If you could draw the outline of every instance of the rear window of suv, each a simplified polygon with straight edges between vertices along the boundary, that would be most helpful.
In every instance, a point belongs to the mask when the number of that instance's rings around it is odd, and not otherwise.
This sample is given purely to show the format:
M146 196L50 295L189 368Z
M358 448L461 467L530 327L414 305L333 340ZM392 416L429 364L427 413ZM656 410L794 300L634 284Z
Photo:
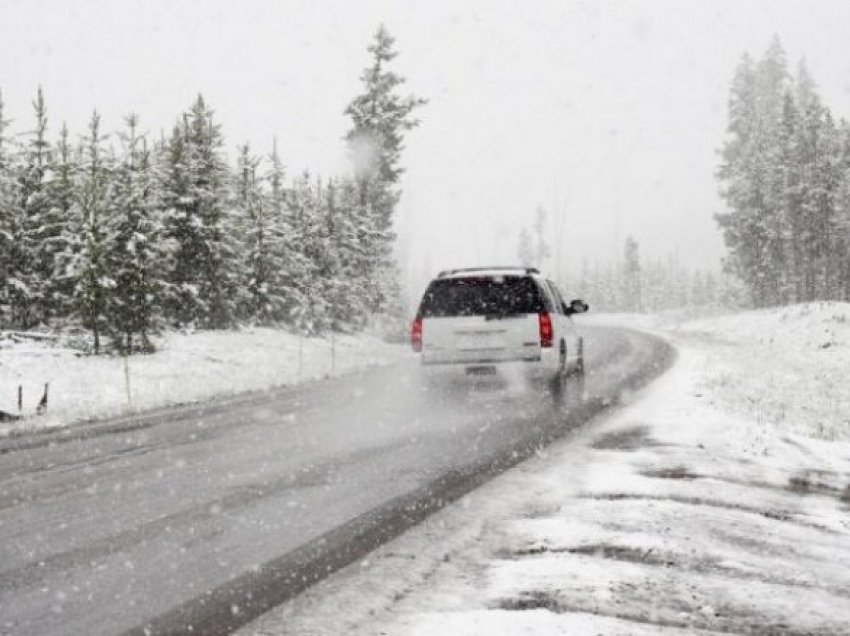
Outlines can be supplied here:
M491 276L438 279L431 282L425 293L420 308L419 315L424 318L473 316L501 316L519 314L537 313L544 311L543 304L538 286L532 278L525 276Z

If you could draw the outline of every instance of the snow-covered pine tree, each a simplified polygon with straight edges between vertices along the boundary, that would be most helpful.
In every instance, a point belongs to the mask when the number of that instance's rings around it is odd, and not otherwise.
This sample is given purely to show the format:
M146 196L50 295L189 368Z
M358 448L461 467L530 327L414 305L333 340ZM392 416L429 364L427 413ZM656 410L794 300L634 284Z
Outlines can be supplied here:
M13 287L11 281L14 269L14 257L17 250L15 243L18 221L16 205L17 198L16 189L17 184L14 178L14 158L10 150L10 145L5 135L9 121L4 118L4 106L0 94L0 326L9 327L13 325L12 312L12 297Z
M362 328L369 313L365 291L367 284L358 268L361 256L358 234L356 185L352 182L339 182L335 180L329 180L324 189L324 199L322 208L328 239L328 256L325 272L325 294L328 299L330 316L330 328L335 331L347 331ZM400 293L393 296L400 298Z
M785 168L783 161L783 141L781 124L785 91L790 80L785 54L778 37L774 38L757 66L756 81L758 114L756 121L756 135L750 176L756 198L752 205L754 213L753 224L758 256L753 266L757 284L753 290L758 306L773 305L782 302L783 279L786 269L787 233L783 207Z
M814 247L813 257L815 274L816 294L817 299L829 300L838 298L838 264L835 251L836 239L839 232L836 213L837 201L840 191L842 174L840 162L841 151L837 128L829 110L824 107L821 132L822 137L820 150L815 168L815 179L817 196L816 203L816 235L818 239Z
M318 196L309 172L305 172L293 184L289 198L294 244L298 246L300 267L292 272L294 284L301 302L293 307L290 317L291 324L300 332L306 334L321 333L327 324L327 301L321 296L322 289L320 274L325 248L326 235L320 225L321 221Z
M40 217L37 237L38 251L38 275L41 280L42 295L42 319L65 317L70 312L70 301L73 291L73 278L67 275L71 256L74 252L79 223L75 223L72 212L74 161L68 140L67 127L63 125L57 147L52 149L45 136L47 120L42 92L40 87L35 105L37 126L31 141L28 161L30 175L41 175L41 183L37 186L38 178L33 178L31 187L32 193L29 198L32 212Z
M242 270L246 278L240 288L242 296L240 314L245 319L255 324L270 325L282 318L285 299L281 288L282 248L284 233L281 224L283 219L269 204L273 201L262 189L262 179L258 176L259 158L251 154L249 145L245 144L239 150L234 190L235 202L235 211L238 221L242 243ZM275 181L279 197L282 184Z
M339 253L341 276L343 281L346 312L337 311L338 329L362 329L366 324L373 309L370 304L368 270L363 267L368 258L364 248L373 242L373 238L368 236L369 232L377 233L364 217L364 210L360 207L357 182L346 179L339 186L338 209L335 219L333 239Z
M51 248L53 268L47 284L51 315L57 317L67 317L72 311L72 300L76 283L73 271L73 261L80 248L80 240L82 220L79 216L80 207L74 205L78 185L79 157L70 143L67 125L63 124L59 138L51 154L50 167L51 180L46 184L49 203L49 215L57 230Z
M801 255L801 301L809 301L827 297L829 282L829 249L833 232L835 199L837 187L836 142L837 133L830 114L815 91L814 84L805 67L801 66L797 81L796 92L800 117L795 136L797 177L796 192L799 209L799 233L796 237Z
M802 62L792 83L789 79L781 46L775 40L757 66L746 59L739 68L733 83L730 102L728 135L723 150L723 161L718 175L730 212L718 217L730 254L725 263L740 277L750 294L751 301L758 306L780 303L842 297L844 235L841 196L845 178L841 132L817 93L815 82Z
M338 328L336 324L343 307L341 306L340 261L335 238L337 215L336 186L330 181L324 182L318 178L315 187L315 217L312 224L312 232L315 240L310 243L315 251L311 254L316 279L315 284L315 292L318 302L313 304L320 309L316 314L316 327L319 332L326 332Z
M551 255L551 250L549 245L546 240L547 212L542 206L538 205L535 214L535 219L533 228L535 241L534 244L535 266L542 269L545 267L545 262Z
M776 37L763 58L756 65L746 54L735 73L729 103L727 137L722 152L723 160L718 175L722 185L721 192L731 211L717 216L731 253L729 262L750 290L753 301L757 306L773 305L781 300L779 293L786 251L782 212L783 184L780 135L784 94L789 83L784 51Z
M726 138L721 151L722 161L717 174L721 187L720 193L729 208L728 212L718 213L716 219L722 231L729 254L727 258L727 268L749 284L752 280L753 263L758 258L751 237L751 231L747 213L753 199L751 179L747 169L750 163L755 135L756 101L755 68L751 57L745 53L737 67L732 83L728 105Z
M93 351L97 356L101 349L101 337L108 328L109 295L115 286L114 280L109 276L107 258L108 247L109 197L110 168L103 147L104 137L100 132L100 115L95 111L90 119L88 134L84 137L85 147L80 173L80 183L76 203L81 221L80 250L75 258L73 270L77 281L73 299L75 313L84 327L91 330L93 338Z
M370 270L372 283L369 290L374 310L380 312L385 310L398 286L395 279L396 269L392 265L392 247L395 237L392 230L394 211L402 193L397 185L404 170L400 163L404 134L420 122L411 116L415 109L425 104L425 100L412 95L402 96L398 89L405 79L386 67L398 55L394 49L394 39L382 24L368 48L373 60L361 76L364 91L354 98L344 111L351 118L352 126L345 138L348 142L359 192L359 205L371 218L371 226L367 233L375 232L377 242L366 249L371 256Z
M192 324L201 314L197 288L194 284L194 271L193 262L201 251L194 228L198 224L192 213L190 194L188 156L184 131L185 121L175 125L169 138L161 144L157 158L157 170L162 198L163 216L167 237L175 244L174 264L169 275L169 290L165 304L166 315L176 325Z
M834 238L833 250L837 280L837 298L846 302L850 300L850 124L843 120L839 123L838 136L837 169L839 173L839 182L836 197L836 234Z
M690 305L693 307L701 307L707 304L706 280L702 271L698 269L692 272L690 287Z
M47 216L49 205L45 186L49 159L49 143L46 138L47 119L43 93L40 87L33 105L36 118L35 129L27 135L27 139L21 150L16 172L15 198L13 205L12 239L9 275L7 282L7 296L9 300L11 321L16 328L29 329L41 323L47 316L46 284L52 271L52 263L49 248L54 228L48 224Z
M171 281L173 288L169 311L178 324L199 326L207 328L225 328L233 325L236 317L236 292L239 276L233 220L226 206L228 177L227 167L221 155L222 138L220 128L214 121L213 114L200 95L175 129L169 144L168 160L163 191L165 199L167 231L177 246Z
M295 317L305 302L299 282L303 280L307 266L306 258L302 250L302 246L297 235L294 220L294 211L291 207L292 191L285 186L285 171L278 152L277 143L275 138L269 158L269 168L264 177L266 185L265 207L268 212L267 216L271 230L270 236L271 240L270 251L272 262L272 274L277 295L280 299L280 305L274 315L274 321L293 326Z
M623 292L622 296L626 310L632 312L639 312L643 311L641 288L641 267L638 242L632 236L628 236L625 242L623 266L622 270L623 276L621 284Z
M162 319L162 306L167 284L170 251L156 198L155 183L147 141L139 132L138 115L132 114L126 117L126 131L121 135L122 155L114 170L110 195L112 213L107 221L109 239L106 254L106 267L115 284L108 297L108 324L114 347L126 356L136 351L149 352L154 350L149 336L160 328Z
M801 149L798 140L800 121L799 112L790 86L785 92L779 136L779 146L784 182L783 186L782 213L786 235L785 273L781 291L783 302L796 302L803 298L804 264L802 245L804 229L801 204Z
M0 90L0 327L11 326L11 313L9 293L11 289L9 282L12 268L13 243L15 236L15 185L13 177L13 168L10 153L9 141L5 135L10 121L5 118L5 107Z
M789 168L794 174L794 187L792 193L796 199L793 211L796 217L796 234L794 238L799 254L799 262L798 281L799 293L796 299L801 302L813 300L816 294L815 265L813 256L818 242L817 231L817 200L816 167L821 139L821 128L822 106L815 90L814 83L803 63L799 68L795 87L796 109L799 114L799 119L793 131L792 143L794 151Z
M709 270L704 274L704 306L713 308L719 306L718 286L718 282L716 274L713 271Z
M531 233L525 226L521 230L518 238L517 253L520 265L526 267L531 267L539 265L535 261L535 252Z

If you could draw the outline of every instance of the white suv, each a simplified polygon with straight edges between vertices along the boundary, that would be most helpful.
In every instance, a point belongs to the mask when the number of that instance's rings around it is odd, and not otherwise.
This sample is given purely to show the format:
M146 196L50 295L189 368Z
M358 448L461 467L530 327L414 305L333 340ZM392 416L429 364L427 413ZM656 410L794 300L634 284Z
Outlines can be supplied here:
M537 376L545 376L557 381L569 372L584 372L583 343L571 316L589 310L585 301L573 300L568 306L553 282L542 277L537 269L521 267L492 267L448 270L440 273L427 287L412 327L412 344L414 351L421 352L422 365L453 365L463 367L469 372L488 370L509 363L520 363Z

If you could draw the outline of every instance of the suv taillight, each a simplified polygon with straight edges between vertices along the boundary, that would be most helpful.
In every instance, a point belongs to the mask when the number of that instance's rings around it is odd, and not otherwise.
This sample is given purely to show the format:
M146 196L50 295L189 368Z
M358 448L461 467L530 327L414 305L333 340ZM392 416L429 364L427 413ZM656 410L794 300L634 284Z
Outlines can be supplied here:
M411 335L411 339L412 347L414 352L421 352L422 348L422 342L423 324L421 318L417 318L412 322Z
M540 346L544 348L553 347L553 327L551 318L549 314L545 312L539 313L539 324Z

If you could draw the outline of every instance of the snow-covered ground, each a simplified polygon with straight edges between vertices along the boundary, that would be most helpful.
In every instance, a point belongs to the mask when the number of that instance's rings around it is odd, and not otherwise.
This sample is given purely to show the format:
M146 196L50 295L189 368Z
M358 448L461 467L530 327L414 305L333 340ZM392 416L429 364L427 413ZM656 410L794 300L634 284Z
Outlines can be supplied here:
M850 456L847 370L850 366L850 305L832 303L800 306L682 323L665 319L628 318L625 324L666 333L681 351L678 362L668 374L615 413L584 426L536 457L499 477L380 549L244 628L242 634L403 634L421 636L519 634L850 634Z
M280 330L255 328L238 331L213 331L188 334L170 332L159 341L158 353L124 358L117 356L83 356L76 350L53 345L50 341L13 338L10 333L0 338L0 411L17 414L18 385L23 388L23 414L31 417L12 423L0 423L0 435L40 428L62 426L76 421L120 415L150 408L190 402L246 391L251 391L346 373L374 365L387 363L409 354L407 347L387 344L371 335L338 336L334 339L304 338ZM49 383L48 408L46 415L31 418L43 394L45 383Z

